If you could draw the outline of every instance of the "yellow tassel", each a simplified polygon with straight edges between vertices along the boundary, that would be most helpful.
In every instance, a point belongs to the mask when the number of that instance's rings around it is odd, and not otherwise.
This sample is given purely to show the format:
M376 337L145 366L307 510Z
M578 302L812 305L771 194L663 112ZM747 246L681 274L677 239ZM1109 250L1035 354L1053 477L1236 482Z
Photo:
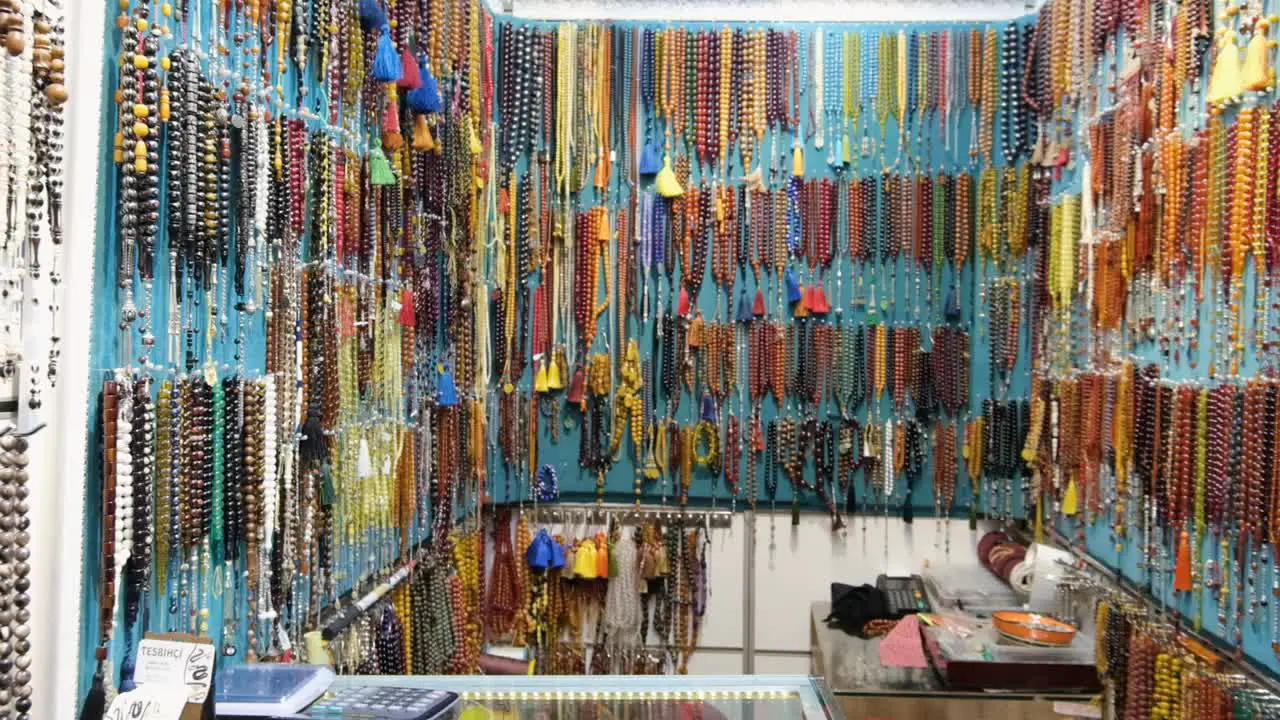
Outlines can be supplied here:
M418 114L415 120L413 136L413 150L426 151L433 149L435 145L426 116L422 114Z
M474 125L469 125L469 147L470 151L473 156L479 156L483 151L483 146Z
M559 362L554 359L549 363L547 370L546 386L548 390L558 390L563 389L564 385Z
M792 171L794 177L804 177L805 162L803 145L797 142L794 147L793 154L793 166Z
M1209 85L1208 101L1213 104L1221 104L1229 101L1240 95L1243 91L1238 47L1235 42L1235 33L1228 31L1223 35L1218 53L1215 60Z
M549 388L548 373L547 367L545 362L539 361L537 371L534 380L534 388L536 393L543 393L547 392Z
M1269 60L1269 43L1267 38L1268 20L1260 19L1246 48L1243 66L1241 72L1242 81L1245 89L1252 91L1262 91L1268 89L1273 83L1273 73Z
M1071 479L1063 496L1062 505L1062 513L1066 515L1075 515L1078 510L1078 493L1077 486L1074 479Z
M655 181L655 187L659 195L665 198L674 198L683 195L684 191L680 185L671 166L670 156L667 154L664 158L663 166L657 175Z
M546 388L548 391L553 390L558 390L564 387L559 365L555 362L551 362L546 369Z
M598 575L597 572L597 561L595 544L593 540L585 540L578 546L575 565L575 573L579 578L586 579L596 579Z

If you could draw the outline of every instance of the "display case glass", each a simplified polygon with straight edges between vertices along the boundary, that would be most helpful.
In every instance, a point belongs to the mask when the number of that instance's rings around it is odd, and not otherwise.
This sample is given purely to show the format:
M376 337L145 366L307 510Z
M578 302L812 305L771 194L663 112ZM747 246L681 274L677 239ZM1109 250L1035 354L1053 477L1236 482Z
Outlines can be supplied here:
M336 679L334 689L350 684L382 685L453 690L463 698L448 717L460 720L552 718L569 720L579 718L698 718L702 720L843 720L821 678L804 676L601 676L346 676Z

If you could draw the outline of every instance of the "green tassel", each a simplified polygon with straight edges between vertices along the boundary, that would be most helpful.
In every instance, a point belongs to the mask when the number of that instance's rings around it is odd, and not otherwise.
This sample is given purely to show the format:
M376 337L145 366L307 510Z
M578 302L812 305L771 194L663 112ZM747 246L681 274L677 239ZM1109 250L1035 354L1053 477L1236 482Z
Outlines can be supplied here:
M332 466L326 462L321 469L321 488L320 497L322 506L327 508L333 506L337 499L336 489L333 479Z
M390 163L380 145L375 145L371 151L369 162L371 183L375 186L381 186L392 185L397 181L391 168Z

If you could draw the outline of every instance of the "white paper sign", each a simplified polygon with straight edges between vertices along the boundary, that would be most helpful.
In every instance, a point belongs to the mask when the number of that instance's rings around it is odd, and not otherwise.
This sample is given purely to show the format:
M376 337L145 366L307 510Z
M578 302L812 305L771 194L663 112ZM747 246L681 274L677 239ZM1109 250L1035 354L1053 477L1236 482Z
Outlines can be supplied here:
M1078 702L1068 702L1058 701L1053 704L1053 711L1059 715L1080 718L1098 719L1103 717L1101 706L1090 703Z
M139 645L135 673L135 682L140 686L154 683L166 686L182 686L188 690L188 703L203 704L208 695L211 683L216 652L212 644L153 639L144 639Z
M185 708L187 696L186 687L154 683L117 695L104 716L104 720L178 720Z

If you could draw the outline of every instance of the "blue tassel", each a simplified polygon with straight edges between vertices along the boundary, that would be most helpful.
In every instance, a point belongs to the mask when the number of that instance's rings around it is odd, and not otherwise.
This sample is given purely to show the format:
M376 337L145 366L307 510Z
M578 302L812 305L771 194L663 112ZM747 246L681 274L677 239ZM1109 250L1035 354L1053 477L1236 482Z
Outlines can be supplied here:
M652 142L648 142L643 148L639 163L639 173L642 175L656 175L660 170L662 166L662 162L658 148Z
M440 371L440 378L438 390L438 403L444 407L452 407L458 405L459 401L455 382L451 368L447 365L442 365Z
M785 273L785 282L788 302L792 304L799 302L802 298L802 293L792 269L788 267Z
M378 82L397 82L402 78L403 72L398 54L389 34L389 26L384 24L379 38L374 62L373 75Z
M958 292L956 287L953 283L949 290L945 305L944 313L946 321L950 323L958 323L961 319L961 309L958 297Z
M121 665L119 690L122 692L128 692L134 690L137 686L134 679L135 669L135 661L131 652L125 656Z
M740 297L736 317L736 321L740 323L749 323L753 318L751 303L748 299L744 289L740 293Z
M526 553L526 560L531 569L545 571L550 567L552 558L552 551L550 547L553 543L544 527L532 541Z
M389 23L386 15L380 4L375 0L361 0L359 7L359 19L362 26L366 31L385 26Z
M424 60L419 63L421 86L408 92L406 102L413 111L421 113L438 113L442 111L443 105L437 82Z
M714 397L709 394L703 396L701 418L704 421L713 423L717 422L718 413Z
M558 570L564 567L566 560L564 548L559 542L551 540L550 544L550 565L551 569Z

